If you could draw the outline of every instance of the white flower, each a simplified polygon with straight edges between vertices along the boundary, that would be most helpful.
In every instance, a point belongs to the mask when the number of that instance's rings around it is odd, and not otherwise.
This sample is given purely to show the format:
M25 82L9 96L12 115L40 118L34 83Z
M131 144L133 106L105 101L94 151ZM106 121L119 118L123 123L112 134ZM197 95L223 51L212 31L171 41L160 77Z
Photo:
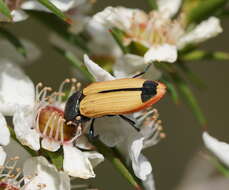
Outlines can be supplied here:
M186 164L186 168L184 172L184 174L177 187L173 188L173 190L194 190L192 189L199 190L214 190L219 189L223 190L229 185L229 181L228 178L221 174L212 162L208 160L209 159L198 150L194 155L194 156L188 164Z
M204 143L208 150L212 152L218 159L228 167L229 167L229 144L218 140L215 138L211 136L206 132L204 132L202 136Z
M100 140L108 146L116 146L133 168L135 175L141 179L145 185L147 189L151 190L154 189L154 183L152 175L152 168L150 163L145 156L141 153L142 149L153 145L157 143L160 139L162 134L161 131L160 121L157 120L158 116L157 111L149 109L151 110L136 113L129 116L135 118L137 125L140 129L140 132L138 132L131 126L126 122L117 117L106 118L106 117L96 119L95 124L95 130L96 134L99 134ZM111 80L116 79L106 71L101 68L95 63L92 61L85 54L84 58L84 62L90 72L94 77L98 81Z
M26 160L24 164L23 171L19 168L17 168L17 164L19 160L19 157L13 157L6 160L6 156L5 154L2 162L0 162L0 188L6 189L23 190L70 190L70 178L66 173L62 172L58 172L56 168L52 165L43 157L33 157ZM3 156L1 149L0 150L0 161Z
M10 133L8 128L7 125L6 121L3 115L0 113L0 147L3 146L5 146L9 144L10 138Z
M114 59L122 55L122 53L120 49L114 39L111 35L107 28L102 25L102 24L98 22L93 19L90 19L86 27L86 31L87 31L91 38L89 42L88 41L88 46L90 49L93 55L97 57L108 58Z
M32 149L36 151L40 149L40 138L42 148L55 152L62 146L64 150L64 161L63 166L65 171L70 175L86 179L88 178L95 177L90 156L96 154L92 151L88 151L87 154L73 146L73 142L81 135L81 126L75 126L71 123L67 123L64 117L64 110L63 110L65 102L61 102L61 98L64 94L63 89L65 84L71 82L71 81L67 79L61 84L58 92L53 92L51 95L47 96L47 94L50 89L51 88L45 87L40 91L39 90L40 84L36 88L36 92L34 102L33 104L18 108L15 113L13 117L14 129L17 137L20 142L24 145L28 146ZM69 96L72 94L73 90L77 89L77 85L79 88L79 83L72 79L72 84L71 89ZM103 156L98 153L96 155L100 162L103 161ZM77 140L75 144L77 147Z
M199 43L204 41L219 34L222 30L220 24L219 19L212 17L205 21L203 21L198 25L191 32L186 32L181 22L181 19L172 20L171 18L178 10L181 4L181 0L170 1L168 0L158 0L159 11L152 11L148 14L138 9L130 9L122 7L108 7L102 11L94 15L93 20L100 23L108 28L117 28L123 31L124 35L123 44L127 46L132 42L137 42L144 46L148 49L144 56L145 63L149 63L155 61L175 62L177 59L177 50L181 48L190 43Z
M6 154L3 148L0 146L0 166L3 166L4 163L6 158Z
M34 89L33 84L30 79L26 76L25 76L23 72L16 64L12 64L10 61L6 60L1 60L0 69L0 111L3 115L7 115L12 116L16 110L19 106L31 105L33 104L34 96Z
M64 172L60 171L60 172L51 164L43 157L34 157L25 161L23 168L23 173L25 177L25 181L26 185L24 189L25 190L40 190L38 189L47 190L69 190L71 189L70 184L70 179L68 175ZM33 176L32 178L28 176Z
M144 70L146 66L144 63L144 61L143 57L132 54L125 54L119 58L113 68L114 76L117 78L127 78L132 77L138 73L140 71L144 71ZM144 78L154 80L160 79L161 73L152 63L150 67L144 75Z
M60 87L58 92L54 92L48 96L47 94L51 88L45 87L40 91L41 84L37 84L36 90L31 80L15 65L8 63L2 63L0 66L0 100L1 104L0 108L0 112L6 115L13 115L14 130L17 138L22 144L27 146L36 151L40 149L40 138L41 140L41 147L50 151L57 151L60 147L73 146L73 142L81 133L81 125L77 128L67 123L64 118L64 104L61 100L64 94L63 89L65 84L71 82L70 89L70 94L80 86L74 79L70 80L65 80ZM88 175L76 176L75 177L89 178L95 176L93 170L88 171L92 164L90 156L96 153L89 150L86 155L84 152L79 150L76 155L83 154L88 166L80 159L76 160L68 159L69 155L65 155L64 162L68 162L68 166L70 163L75 166L75 163L82 164L82 170L76 172L80 173L84 173L88 172ZM6 143L8 133L3 126L0 130L0 134L4 132L5 136L0 141ZM97 153L99 161L103 161L103 156ZM68 167L66 171L74 173L76 171L70 171ZM80 157L72 155L77 158ZM65 153L69 154L69 151ZM74 152L70 153L74 155Z
M52 3L59 9L63 12L65 12L75 7L83 2L85 0L76 0L78 1L74 0L50 0L51 4ZM35 0L28 0L24 2L23 2L21 6L23 8L21 9L30 10L36 10L50 12L49 9L48 9L41 4Z
M13 20L8 20L10 19L6 17L0 13L0 22L19 22L24 20L28 18L28 16L24 11L20 10L21 6L22 0L14 1L10 0L6 0L5 2L8 7L9 8L11 12L10 12L12 19Z

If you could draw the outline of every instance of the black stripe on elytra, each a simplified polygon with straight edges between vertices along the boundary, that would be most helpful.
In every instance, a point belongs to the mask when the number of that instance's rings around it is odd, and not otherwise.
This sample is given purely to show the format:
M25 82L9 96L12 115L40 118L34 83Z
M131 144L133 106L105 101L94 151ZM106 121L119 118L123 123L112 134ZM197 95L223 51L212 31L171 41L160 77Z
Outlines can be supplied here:
M112 92L129 91L142 91L141 96L141 98L142 102L146 102L147 101L157 94L157 89L158 83L153 81L148 80L143 83L143 87L141 88L130 88L114 89L101 91L98 93L107 93Z
M123 88L121 89L114 89L101 91L98 93L106 93L113 92L126 91L142 91L142 88Z

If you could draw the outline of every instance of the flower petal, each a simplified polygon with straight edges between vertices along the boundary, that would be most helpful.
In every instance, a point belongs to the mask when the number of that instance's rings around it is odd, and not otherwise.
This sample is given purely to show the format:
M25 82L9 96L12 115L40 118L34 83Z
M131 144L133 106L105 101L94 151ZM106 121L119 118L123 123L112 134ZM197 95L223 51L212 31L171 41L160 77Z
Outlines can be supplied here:
M132 166L136 176L144 181L145 180L146 180L148 175L150 175L152 171L152 167L150 163L146 158L146 157L141 154L142 148L143 150L143 145L144 137L140 138L139 138L135 140L134 140L130 146L129 156L132 161Z
M100 81L113 80L115 79L110 73L106 71L98 65L91 60L90 59L87 55L84 55L84 63L89 71L93 76L96 80L96 81Z
M70 145L65 145L63 146L64 152L64 159L63 166L65 173L66 171L68 175L75 177L84 178L82 179L94 178L95 176L92 165L87 157L83 152L76 148Z
M93 168L94 168L102 162L104 161L104 156L101 154L95 151L87 151L83 152L85 156L89 159L91 163Z
M2 147L0 145L0 166L3 166L6 159L6 154Z
M12 21L15 22L19 22L24 20L28 18L28 16L24 11L20 10L13 10L11 11Z
M226 143L218 140L209 135L207 132L204 132L202 136L205 146L222 162L229 167L229 144Z
M157 4L160 12L168 18L174 16L178 11L182 2L182 0L157 0Z
M34 111L31 107L27 106L28 107L22 107L17 109L13 117L14 130L17 138L22 144L27 146L36 151L40 149L40 143L39 138L40 140L40 135L36 130L32 128L34 123Z
M113 69L115 77L120 78L128 78L132 77L136 74L142 71L146 68L147 65L145 63L143 57L131 54L125 54L117 60L117 63L115 64ZM144 76L144 78L154 80L159 79L161 75L161 72L152 64L149 69Z
M145 189L148 190L155 190L156 188L155 187L155 183L154 178L152 173L148 175L146 180L145 180L142 182Z
M153 46L145 53L144 58L145 62L148 63L156 61L163 61L171 63L175 62L177 59L177 50L176 46L167 44L165 44L161 45Z
M191 31L180 38L178 42L178 46L179 48L183 48L186 45L192 43L199 43L208 40L208 39L216 36L223 31L221 25L220 26L220 21L218 18L214 17L211 17L206 20L203 21L198 25Z
M122 53L119 46L117 44L112 36L105 27L101 24L92 19L91 19L88 24L86 28L87 32L89 33L92 38L89 42L89 44L88 45L91 50L92 53L96 55L104 55L117 57L121 56Z
M0 112L1 112L5 115L13 115L13 114L18 106L33 105L34 103L34 97L35 93L34 90L34 86L32 82L23 72L20 68L6 60L1 60L0 69Z
M83 0L78 1L72 0L50 0L50 2L54 4L57 8L64 12L65 12L81 3ZM24 1L26 2L22 3L21 8L27 10L36 10L49 12L51 11L38 2L34 0L30 0L28 1Z
M118 117L103 117L95 120L95 134L98 135L99 135L99 139L105 144L110 147L113 147L119 144L125 140L128 135L134 131L135 132L136 130L131 127L127 122L123 120Z
M87 137L83 135L79 136L75 141L75 146L79 148L79 149L90 150L94 147L90 142L89 142Z
M130 28L132 19L135 12L138 9L131 9L123 7L116 7L118 8L112 7L107 7L102 11L98 13L93 16L93 20L103 25L104 26L109 28L116 27L122 30L127 30Z
M25 187L25 190L32 190L30 189L38 190L40 186L45 187L41 189L48 190L70 190L70 178L63 172L58 172L56 168L51 164L43 157L34 157L25 161L25 163L23 169L24 176L33 176L35 177L25 178L25 179L27 183Z
M3 115L0 113L0 145L7 146L5 145L9 144L10 138L10 133L8 128L7 125L6 121Z
M54 140L47 138L43 138L41 142L42 144L42 148L43 148L52 152L53 152L57 151L60 147L60 143Z

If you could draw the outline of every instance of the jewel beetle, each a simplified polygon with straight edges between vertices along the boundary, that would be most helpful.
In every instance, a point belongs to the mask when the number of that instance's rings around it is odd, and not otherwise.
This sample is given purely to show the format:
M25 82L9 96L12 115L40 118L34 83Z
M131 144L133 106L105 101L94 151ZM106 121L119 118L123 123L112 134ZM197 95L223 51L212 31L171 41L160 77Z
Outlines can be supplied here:
M166 91L166 86L162 83L157 81L142 79L144 78L134 78L126 78L111 80L110 81L96 82L90 84L82 90L76 92L68 99L65 107L64 116L67 121L73 122L76 126L80 123L92 120L89 131L89 136L94 136L94 123L95 119L100 117L107 116L118 116L128 122L132 126L138 130L135 125L135 122L122 114L128 114L139 111L148 107L154 104L163 97Z

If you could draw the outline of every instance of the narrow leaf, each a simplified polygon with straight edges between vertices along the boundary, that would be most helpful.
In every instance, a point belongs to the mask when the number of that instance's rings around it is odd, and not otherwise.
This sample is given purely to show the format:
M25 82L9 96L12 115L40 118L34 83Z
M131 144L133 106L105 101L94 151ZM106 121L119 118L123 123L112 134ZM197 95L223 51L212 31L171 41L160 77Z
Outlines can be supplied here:
M192 23L198 23L207 18L215 13L220 9L225 6L225 4L229 1L227 0L199 0L195 7L191 9L188 10L190 11L186 13L186 21L187 25L191 24Z
M151 9L158 9L158 7L156 1L157 0L147 0L148 3Z
M147 52L148 48L141 44L137 42L133 42L135 41L131 42L128 46L129 53L141 56L145 56L143 55Z
M58 170L61 170L63 167L63 159L64 161L63 154L63 150L62 148L60 149L59 150L55 152L51 152L47 150L43 149L41 151L44 156L45 154L47 158L48 157L51 161L53 165L55 165Z
M177 65L184 73L187 78L200 89L203 89L207 87L205 83L193 72L184 64L186 63L181 63L181 62L178 64Z
M186 83L179 75L177 71L174 67L173 65L165 63L155 63L155 65L169 74L173 80L177 87L180 93L183 97L187 104L191 109L193 113L197 119L200 124L205 127L207 123L207 122L204 115L201 110L197 101L192 92Z
M95 145L98 151L99 152L104 155L105 158L109 160L112 164L126 180L137 190L142 190L142 188L140 184L139 185L136 179L128 169L122 161L121 158L120 159L112 148L108 147L104 144L97 138L95 138L91 140L91 143Z
M5 16L10 20L12 20L11 12L8 7L4 1L5 0L0 0L0 13L1 13Z
M53 46L55 50L66 58L69 62L71 64L76 68L82 72L86 78L90 81L94 81L94 79L90 73L88 71L85 66L72 52L68 51L56 46Z
M128 48L125 46L124 47L123 40L123 35L124 35L122 31L116 28L114 28L110 30L110 32L113 37L117 43L124 54L125 54L129 52Z
M167 86L168 91L171 95L171 97L175 104L179 104L179 96L176 88L174 84L167 79L166 77L163 77L159 80L162 82Z
M229 177L229 169L222 163L216 158L212 156L208 156L207 158L216 168L216 169L226 177Z
M51 14L37 11L28 11L29 14L34 17L47 27L52 30L61 37L68 42L84 51L84 52L89 53L90 51L85 42L85 40L84 40L78 35L73 34L68 31L68 25L64 22L63 22L55 16Z
M21 54L22 56L26 57L27 53L25 48L24 46L18 38L13 34L6 29L5 29L1 27L0 30L0 35L5 38L16 48L17 52Z
M211 60L228 61L229 59L229 53L217 51L215 52L210 52L199 50L195 50L183 55L180 55L180 60L187 61L192 61L207 60Z
M186 83L177 75L172 75L173 79L177 86L180 92L183 96L189 106L193 112L199 122L202 126L206 126L206 120L201 110L197 101L192 92Z
M70 24L72 23L71 19L69 18L59 9L52 3L48 0L38 0L38 1L52 12L57 16L66 22Z

